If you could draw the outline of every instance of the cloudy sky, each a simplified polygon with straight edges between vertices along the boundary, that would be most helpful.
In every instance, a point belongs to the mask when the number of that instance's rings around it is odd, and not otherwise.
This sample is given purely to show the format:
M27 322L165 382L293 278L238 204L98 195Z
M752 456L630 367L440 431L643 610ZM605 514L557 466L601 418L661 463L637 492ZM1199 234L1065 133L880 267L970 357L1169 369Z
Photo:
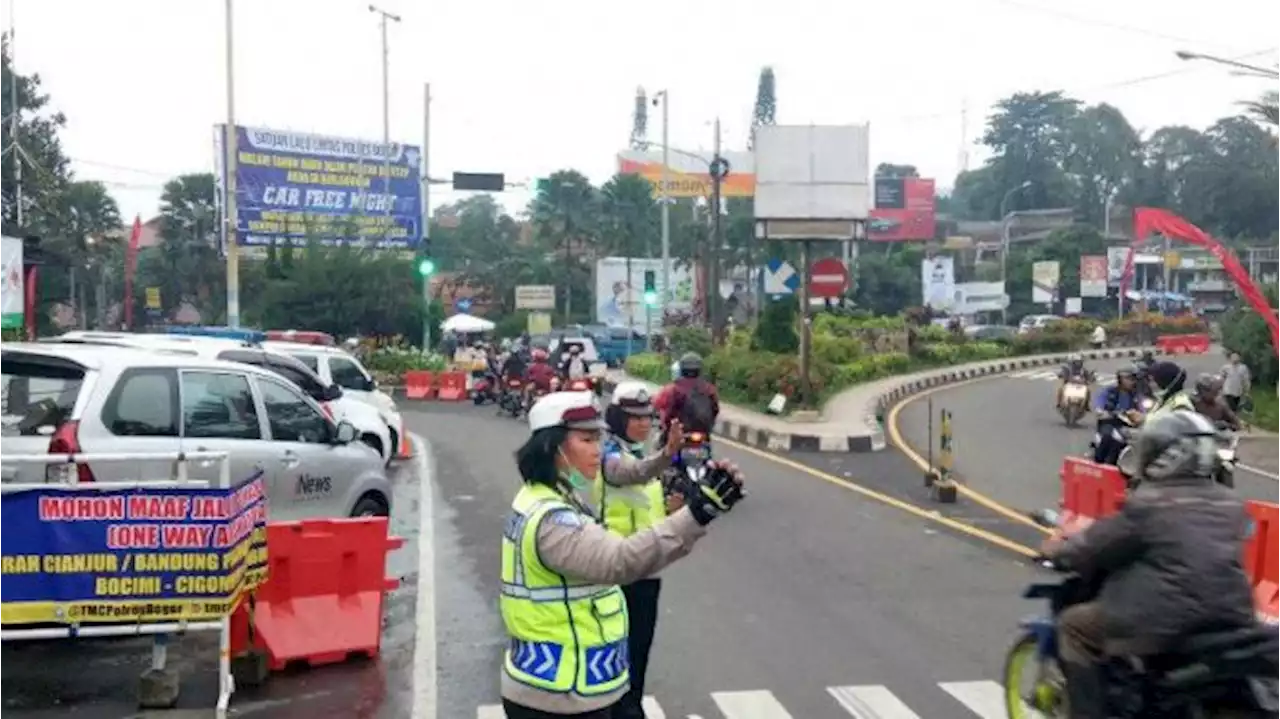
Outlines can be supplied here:
M635 5L595 0L469 0L463 1L379 0L381 6L402 16L390 29L392 139L420 144L423 132L423 84L432 83L431 175L462 171L500 171L516 182L573 166L599 182L608 177L629 136L635 87L670 90L671 145L691 150L711 147L713 118L722 117L726 148L744 145L760 66L776 68L779 124L871 122L872 161L912 162L946 188L959 168L964 146L976 166L983 154L972 146L993 101L1014 91L1061 88L1086 101L1115 103L1144 133L1166 124L1205 126L1267 88L1266 80L1234 76L1224 67L1176 59L1178 48L1274 66L1280 5L1272 0L914 0L790 0L780 3L719 0L653 0ZM40 73L54 106L69 118L62 138L78 177L107 182L126 217L153 215L166 177L213 168L212 126L227 119L223 0L4 0L4 24L15 24L18 71ZM234 0L235 100L237 124L377 139L381 137L381 58L377 17L363 0ZM503 200L514 210L528 195L510 193ZM436 192L432 204L457 199L452 193ZM658 140L658 114L654 112L649 137Z

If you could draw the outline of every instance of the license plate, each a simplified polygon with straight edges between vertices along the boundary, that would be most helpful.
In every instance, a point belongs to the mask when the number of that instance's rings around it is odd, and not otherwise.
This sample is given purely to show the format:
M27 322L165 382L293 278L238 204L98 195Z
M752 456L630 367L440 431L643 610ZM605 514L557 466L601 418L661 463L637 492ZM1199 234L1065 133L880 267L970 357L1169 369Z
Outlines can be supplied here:
M709 456L709 451L707 447L703 446L696 446L692 447L687 447L682 450L685 460L689 461L706 460Z
M1064 392L1064 396L1068 399L1083 399L1086 397L1087 391L1084 387L1077 385L1069 385Z

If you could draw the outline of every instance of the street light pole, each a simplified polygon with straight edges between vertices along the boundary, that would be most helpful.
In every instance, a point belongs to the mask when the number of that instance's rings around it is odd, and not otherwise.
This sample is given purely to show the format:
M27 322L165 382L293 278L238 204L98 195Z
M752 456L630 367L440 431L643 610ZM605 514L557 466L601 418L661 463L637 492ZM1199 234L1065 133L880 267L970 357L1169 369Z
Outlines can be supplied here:
M661 206L661 247L663 290L661 304L664 321L672 298L671 278L670 235L669 160L669 93L665 89L655 94L655 100L660 96L662 103L662 128L661 132L662 154L662 167L659 194Z
M234 43L233 0L225 0L225 61L226 83L226 110L227 114L224 141L224 193L226 273L226 302L227 326L238 329L240 322L238 237L237 232L236 186L238 130L235 123L234 60Z
M382 74L383 164L383 183L384 195L382 199L385 211L388 216L384 229L383 242L389 241L390 223L389 217L393 203L391 199L390 175L389 98L389 55L387 31L388 21L400 22L402 17L388 12L370 4L369 11L380 15L380 28L382 51Z
M424 88L424 108L421 170L421 204L422 242L425 248L429 250L430 234L429 224L430 218L429 192L430 182L430 124L431 92L430 83L425 83ZM430 276L422 276L423 323L423 352L430 352L432 328L429 308L431 299L430 290Z
M1007 281L1007 262L1010 242L1009 229L1009 222L1012 213L1006 213L1007 202L1015 194L1031 186L1032 182L1028 180L1007 191L1001 199L999 210L1001 217L1001 271L1000 275L1002 287L1005 297L1005 301L1001 311L1001 324L1007 326L1007 312L1009 301L1009 295Z
M1182 61L1203 60L1213 63L1235 67L1270 78L1280 78L1280 71L1274 68L1265 68L1229 59L1187 51L1179 50L1174 53Z

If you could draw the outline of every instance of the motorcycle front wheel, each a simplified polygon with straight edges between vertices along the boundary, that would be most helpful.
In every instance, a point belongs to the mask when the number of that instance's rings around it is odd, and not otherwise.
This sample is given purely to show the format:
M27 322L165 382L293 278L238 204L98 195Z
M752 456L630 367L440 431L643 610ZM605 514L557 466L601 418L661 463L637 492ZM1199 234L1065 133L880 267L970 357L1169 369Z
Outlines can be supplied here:
M1009 719L1064 719L1068 716L1064 680L1055 658L1040 657L1038 637L1029 632L1022 635L1011 647L1007 653L1003 673L1003 679L1006 709Z

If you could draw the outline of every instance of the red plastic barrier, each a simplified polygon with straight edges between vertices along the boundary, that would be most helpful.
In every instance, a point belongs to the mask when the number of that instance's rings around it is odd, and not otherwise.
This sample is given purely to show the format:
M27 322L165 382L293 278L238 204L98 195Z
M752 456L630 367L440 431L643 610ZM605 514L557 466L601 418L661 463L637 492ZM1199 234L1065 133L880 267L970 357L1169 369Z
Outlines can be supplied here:
M1259 612L1268 615L1273 622L1280 616L1280 505L1252 500L1245 504L1253 522L1252 531L1245 549L1244 566L1254 587L1254 600Z
M319 665L342 662L350 655L359 653L373 658L379 654L384 593L398 586L398 580L383 578L387 552L404 544L401 538L387 536L388 520L383 517L270 523L267 527L268 579L255 591L251 643L247 600L242 602L232 617L232 656L238 656L251 646L266 653L268 668L277 672L293 661Z
M1112 466L1098 464L1082 458L1065 457L1061 470L1063 492L1061 506L1064 524L1069 524L1071 530L1079 529L1095 520L1116 513L1123 502L1126 490L1126 482L1118 469Z
M413 370L404 372L404 380L407 399L424 399L429 397L432 391L433 373L429 371L419 370Z
M1196 334L1194 335L1187 335L1184 340L1184 348L1187 353L1196 354L1203 354L1209 351L1211 340L1210 336L1206 334Z
M1209 351L1211 340L1208 334L1188 334L1184 335L1164 335L1157 337L1155 345L1167 353L1172 354L1203 354Z
M467 383L468 373L460 372L447 372L439 374L439 386L437 392L438 399L445 401L461 401L468 398Z

